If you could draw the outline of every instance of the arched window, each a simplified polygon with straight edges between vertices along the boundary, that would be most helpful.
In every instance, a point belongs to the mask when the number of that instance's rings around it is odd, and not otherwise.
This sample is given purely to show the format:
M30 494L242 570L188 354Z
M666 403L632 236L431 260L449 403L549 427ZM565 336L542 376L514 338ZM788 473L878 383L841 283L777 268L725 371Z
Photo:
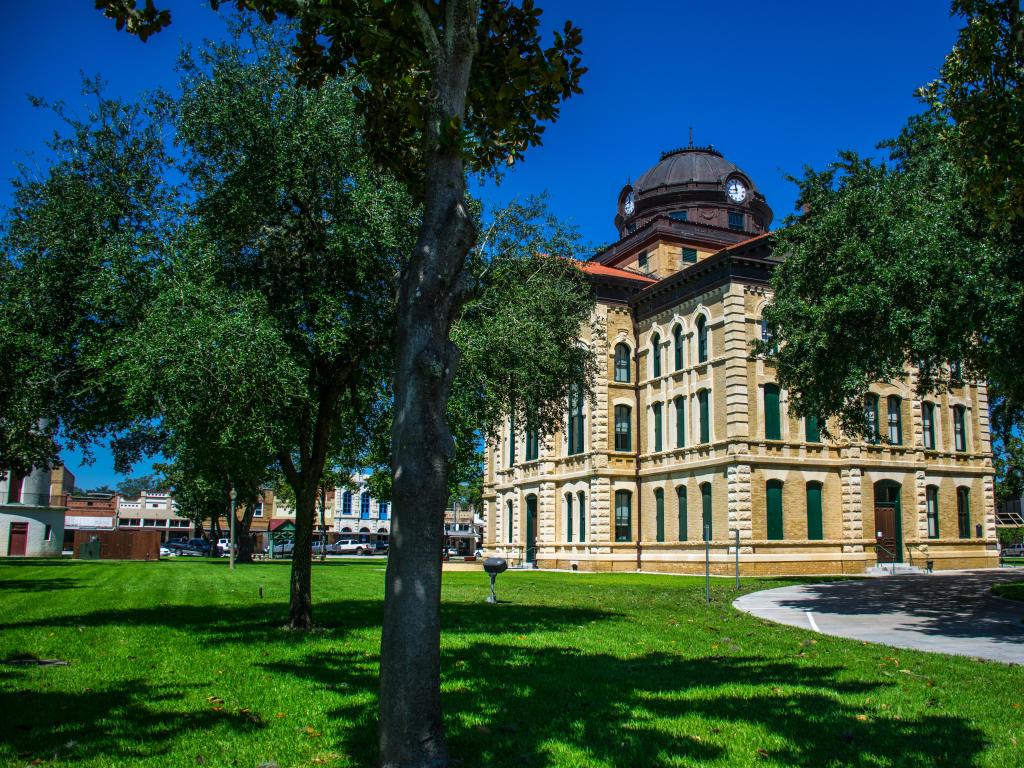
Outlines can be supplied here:
M360 495L360 517L363 519L369 519L370 515L370 493L365 492Z
M673 329L674 370L679 371L684 367L684 344L682 327L678 323Z
M766 484L767 535L768 540L782 540L784 536L783 515L783 483L778 480L769 480Z
M656 518L656 541L661 542L665 542L665 522L664 499L664 492L660 487L654 490Z
M901 398L894 395L887 397L888 435L888 439L891 444L898 445L902 445L902 428L901 405Z
M663 450L663 404L659 402L652 405L652 414L654 425L654 451L659 452Z
M697 348L698 363L703 363L707 361L708 357L708 339L706 321L704 315L698 315L696 322Z
M938 538L940 534L939 529L938 489L935 485L926 487L926 507L927 529L929 538Z
M537 430L527 429L525 436L525 461L533 461L539 459L539 434Z
M347 516L352 515L352 495L350 491L347 490L343 492L342 499L342 515Z
M710 442L709 400L709 390L703 389L697 393L699 409L699 418L700 440L701 444Z
M822 483L813 481L806 484L807 539L811 540L823 540L822 504Z
M965 487L957 487L957 507L958 529L959 537L966 539L971 538L970 507L969 489Z
M516 458L516 436L515 419L512 415L509 422L509 451L508 455L509 459L509 467L515 466Z
M819 422L817 417L813 416L809 416L805 418L805 440L809 443L821 443L821 435Z
M878 425L878 396L870 392L865 398L865 417L867 428L867 433L868 441L872 443L877 443L879 434Z
M579 535L579 542L582 543L586 541L586 498L584 492L580 491L578 495Z
M567 436L567 455L575 455L584 452L584 415L583 411L584 395L582 385L570 385L569 401L568 405L569 409Z
M615 418L615 451L631 451L631 408L627 405L616 405L614 410Z
M651 342L652 352L652 375L655 379L662 375L661 364L661 342L660 335L655 333L652 338Z
M571 543L573 538L573 493L565 493L566 513L566 541Z
M703 528L702 537L704 540L709 541L713 539L712 515L712 487L710 483L701 483L700 490L702 499L702 524Z
M687 512L687 493L685 485L677 487L677 504L678 526L678 541L686 541L688 537Z
M952 408L953 416L954 440L954 446L956 451L965 452L967 449L965 415L965 408L961 405L957 405Z
M618 542L627 542L631 540L631 492L626 490L617 490L615 494L615 540Z
M766 384L764 387L764 419L765 439L770 440L781 440L780 395L778 386L774 384Z
M934 403L925 400L922 404L922 433L923 443L925 448L934 450L936 448L935 431L935 408Z
M513 543L514 524L513 517L513 504L511 500L508 500L506 509L507 531L507 540L509 544Z
M674 397L675 420L676 448L684 448L686 444L685 435L685 398L681 396Z
M631 379L630 348L624 343L619 343L615 348L614 371L614 381L629 383Z

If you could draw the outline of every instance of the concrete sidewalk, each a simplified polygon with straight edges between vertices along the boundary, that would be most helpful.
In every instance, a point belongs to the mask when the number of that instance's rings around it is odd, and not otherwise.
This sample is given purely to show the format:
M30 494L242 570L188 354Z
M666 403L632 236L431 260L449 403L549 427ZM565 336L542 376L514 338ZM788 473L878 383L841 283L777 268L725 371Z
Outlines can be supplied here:
M990 587L994 582L1024 580L1024 571L1004 570L942 572L930 575L913 575L786 587L749 594L737 599L733 604L738 609L768 620L832 635L904 648L976 657L1008 663L1024 664L1024 604L991 596Z

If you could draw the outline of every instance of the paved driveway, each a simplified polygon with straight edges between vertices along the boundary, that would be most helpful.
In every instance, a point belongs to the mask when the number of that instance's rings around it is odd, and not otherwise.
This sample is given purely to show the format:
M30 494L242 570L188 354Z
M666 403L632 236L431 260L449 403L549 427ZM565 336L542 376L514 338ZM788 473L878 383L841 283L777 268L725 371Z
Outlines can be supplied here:
M989 591L992 583L1024 579L1024 572L1009 570L947 572L927 575L910 575L786 587L749 594L737 599L733 606L764 619L833 635L905 648L977 657L1008 663L1024 664L1024 604L993 597Z

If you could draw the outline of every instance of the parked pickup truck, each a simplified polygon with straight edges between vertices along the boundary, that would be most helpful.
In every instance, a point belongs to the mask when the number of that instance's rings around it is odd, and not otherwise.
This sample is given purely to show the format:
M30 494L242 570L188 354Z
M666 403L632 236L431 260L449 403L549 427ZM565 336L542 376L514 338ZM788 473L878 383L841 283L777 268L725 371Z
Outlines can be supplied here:
M327 546L326 551L331 554L355 554L360 555L373 553L374 549L374 544L366 542L361 542L357 540L346 540L344 539Z

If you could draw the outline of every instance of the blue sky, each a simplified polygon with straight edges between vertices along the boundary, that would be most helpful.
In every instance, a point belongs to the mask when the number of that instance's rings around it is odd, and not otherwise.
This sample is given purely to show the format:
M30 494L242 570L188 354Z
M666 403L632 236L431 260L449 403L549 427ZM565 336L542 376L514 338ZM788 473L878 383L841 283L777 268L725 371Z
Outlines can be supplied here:
M608 2L604 0L541 0L547 22L558 26L568 17L584 29L585 92L565 104L560 121L547 129L544 143L498 185L486 184L482 193L493 204L547 189L554 213L578 226L587 240L598 244L616 239L612 223L619 188L657 162L661 151L686 144L691 125L696 144L712 144L753 179L775 211L776 227L793 208L794 188L783 175L828 163L842 147L870 153L881 139L895 135L909 114L919 110L913 90L934 78L960 27L942 0L841 3L801 2ZM111 94L130 98L156 86L174 87L173 65L179 44L222 35L223 23L198 0L161 0L173 13L173 26L143 44L119 32L84 0L60 0L55 3L6 3L0 27L0 138L0 206L10 204L10 182L18 161L45 162L44 141L57 126L50 113L30 107L25 95L33 94L83 109L89 105L80 95L80 73L104 76ZM80 467L76 456L67 459L83 488L116 481L108 454L101 450L93 467Z

